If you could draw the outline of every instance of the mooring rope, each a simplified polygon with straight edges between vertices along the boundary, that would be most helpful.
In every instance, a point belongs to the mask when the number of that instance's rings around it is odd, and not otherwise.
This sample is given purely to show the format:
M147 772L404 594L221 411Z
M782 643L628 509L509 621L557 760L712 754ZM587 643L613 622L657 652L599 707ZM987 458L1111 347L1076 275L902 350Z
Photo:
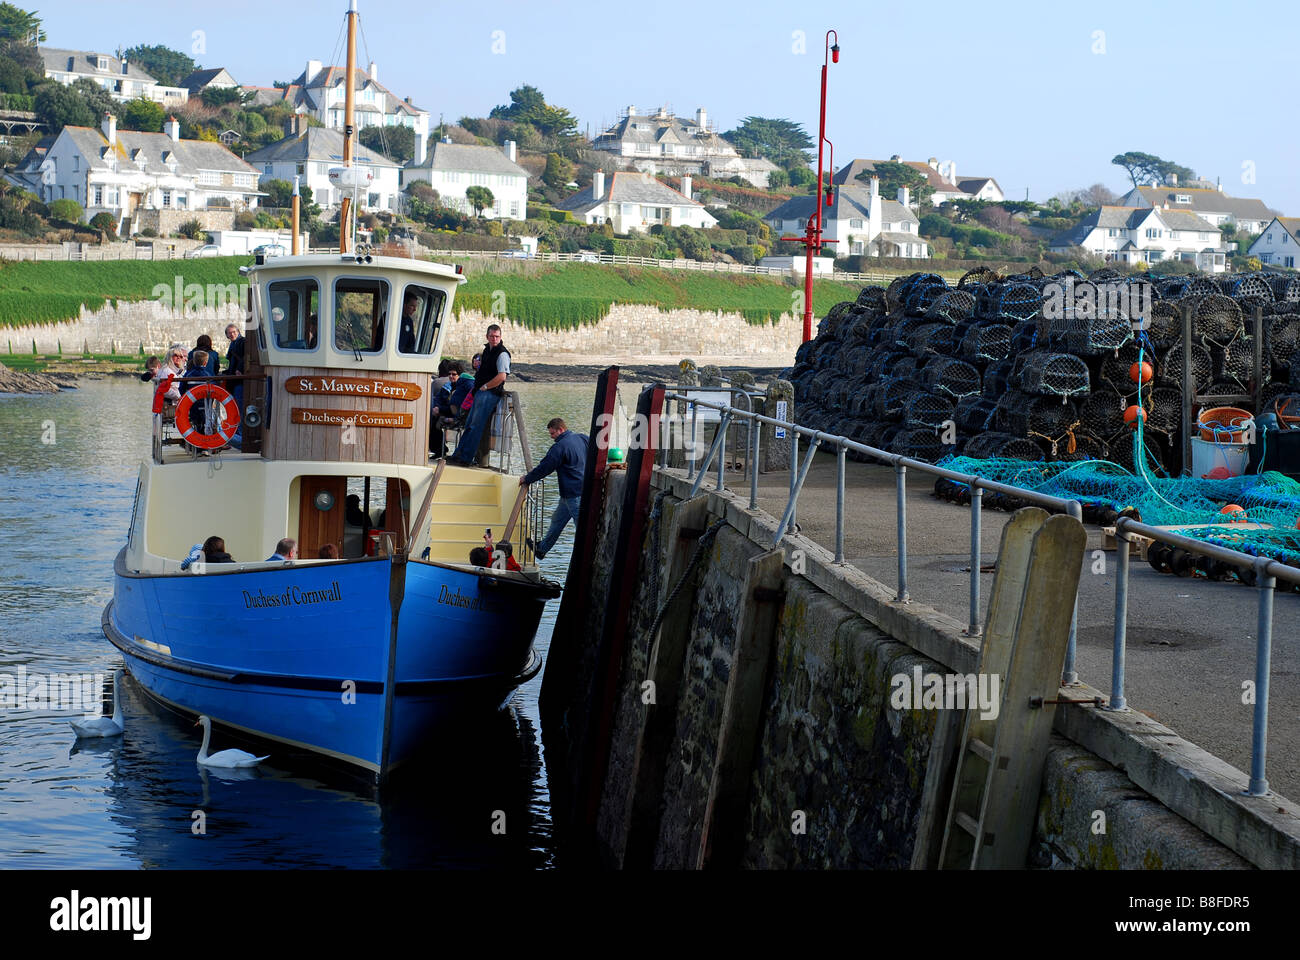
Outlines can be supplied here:
M677 584L673 587L663 605L656 616L649 630L648 636L653 638L668 610L685 584L701 561L706 547L711 543L721 528L727 524L726 518L722 518L715 521L700 537L697 543L696 548Z

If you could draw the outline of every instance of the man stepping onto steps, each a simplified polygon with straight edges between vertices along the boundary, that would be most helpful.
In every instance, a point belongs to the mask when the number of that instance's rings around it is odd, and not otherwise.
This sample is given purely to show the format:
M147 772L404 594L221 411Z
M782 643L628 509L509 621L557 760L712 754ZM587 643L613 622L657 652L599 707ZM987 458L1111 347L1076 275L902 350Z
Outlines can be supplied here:
M537 560L542 560L553 547L570 519L576 520L579 514L589 440L588 436L570 431L564 419L556 417L548 422L547 429L553 441L553 445L538 465L519 480L519 486L526 486L541 480L554 471L557 475L560 499L551 520L550 526L543 540L535 545L529 537L525 543L533 549Z
M487 340L473 389L474 401L468 415L463 433L449 462L466 467L479 460L480 443L489 427L496 408L505 392L504 384L510 369L510 353L502 342L501 328L493 323L487 329L486 336ZM486 463L486 451L482 459Z

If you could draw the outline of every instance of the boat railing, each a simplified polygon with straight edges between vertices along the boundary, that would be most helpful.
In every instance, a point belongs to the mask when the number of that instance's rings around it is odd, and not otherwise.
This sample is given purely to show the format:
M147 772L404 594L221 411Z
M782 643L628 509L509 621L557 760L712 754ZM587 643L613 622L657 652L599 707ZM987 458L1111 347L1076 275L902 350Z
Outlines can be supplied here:
M169 404L170 408L152 415L152 455L155 463L162 465L167 446L186 447L186 442L176 429L174 416L175 404ZM234 395L235 387L247 382L261 382L265 380L264 376L249 375L217 374L186 377L175 377L170 382L177 385L183 395L191 384L216 383ZM261 422L259 418L255 425L250 426L245 417L250 404L240 411L241 422L239 432L243 447L247 448L255 438L260 438ZM219 405L214 399L203 400L205 408L205 417L209 415L216 416ZM188 451L196 457L199 451L191 447Z

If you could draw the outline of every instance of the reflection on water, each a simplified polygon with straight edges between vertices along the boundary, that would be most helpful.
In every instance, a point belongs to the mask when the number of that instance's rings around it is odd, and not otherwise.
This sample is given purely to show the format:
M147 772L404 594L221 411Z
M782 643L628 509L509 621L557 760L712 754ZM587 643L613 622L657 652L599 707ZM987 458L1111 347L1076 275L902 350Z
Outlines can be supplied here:
M202 731L150 701L128 676L121 691L126 730L122 737L77 743L66 719L0 709L0 862L9 867L88 868L111 867L224 868L270 866L329 867L475 867L546 868L554 864L548 790L538 737L539 676L517 691L508 710L438 746L430 762L399 777L381 797L349 780L273 757L254 771L208 771L195 763ZM0 675L25 664L28 673L97 673L110 677L122 659L100 633L100 616L112 593L112 560L125 539L138 464L149 449L148 387L126 378L84 383L80 390L42 397L0 397ZM550 443L544 424L555 415L582 431L591 418L592 385L521 385L534 457L541 458ZM564 578L574 535L572 524L543 565L549 576ZM552 600L543 618L536 646L545 657L558 605ZM218 512L196 492L195 510ZM548 504L555 504L554 479L549 480Z

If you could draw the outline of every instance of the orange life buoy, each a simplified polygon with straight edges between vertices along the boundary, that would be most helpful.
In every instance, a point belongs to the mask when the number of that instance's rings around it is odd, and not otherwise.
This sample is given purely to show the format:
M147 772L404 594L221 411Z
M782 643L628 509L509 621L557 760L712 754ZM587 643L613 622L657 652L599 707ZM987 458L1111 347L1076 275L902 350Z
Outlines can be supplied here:
M200 449L216 449L227 445L238 431L240 420L238 405L231 394L220 386L210 383L201 383L188 390L181 398L176 411L176 426L182 437L188 444ZM207 425L212 432L199 432L190 421L190 410L194 402L211 398L221 405L225 412L225 420L215 425Z

